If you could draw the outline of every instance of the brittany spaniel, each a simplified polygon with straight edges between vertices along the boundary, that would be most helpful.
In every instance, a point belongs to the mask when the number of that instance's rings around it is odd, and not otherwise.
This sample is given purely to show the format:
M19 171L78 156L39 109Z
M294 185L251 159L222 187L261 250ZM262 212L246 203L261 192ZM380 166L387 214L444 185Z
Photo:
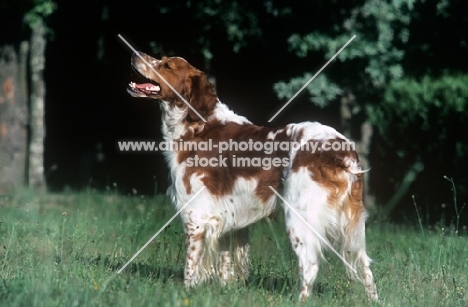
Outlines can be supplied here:
M365 245L365 208L362 203L362 171L355 151L345 146L352 143L333 128L314 122L291 124L281 128L271 128L254 125L244 117L236 114L220 101L204 73L190 65L187 61L179 57L163 57L160 61L143 53L133 55L131 62L133 68L145 81L141 83L130 82L128 92L135 97L145 97L159 101L162 112L162 130L164 141L175 143L165 153L172 181L171 194L176 207L180 210L198 191L203 190L181 212L185 235L186 257L184 277L186 287L194 286L207 279L216 278L223 284L231 280L247 279L249 275L249 253L248 226L274 212L281 203L284 208L287 233L298 260L301 279L300 299L305 300L309 295L316 276L323 250L334 246L339 248L337 253L347 266L349 276L362 282L369 299L377 300L377 292Z

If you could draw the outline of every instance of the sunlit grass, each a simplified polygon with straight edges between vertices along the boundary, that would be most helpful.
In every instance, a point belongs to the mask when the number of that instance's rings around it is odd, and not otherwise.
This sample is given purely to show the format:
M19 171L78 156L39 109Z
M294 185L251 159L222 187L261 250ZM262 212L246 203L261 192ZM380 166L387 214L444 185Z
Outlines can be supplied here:
M224 287L212 283L189 290L184 289L182 276L184 257L182 229L178 218L159 236L118 276L115 272L176 212L165 197L121 196L111 193L105 195L92 193L49 195L36 195L28 190L12 196L0 198L0 306L260 306L301 306L297 299L298 291L298 275L297 262L285 234L282 214L275 219L263 221L252 227L251 235L252 247L251 277L247 283L237 283ZM419 227L372 223L367 228L368 252L375 261L372 267L376 279L382 306L466 306L468 301L468 241L466 237L447 234L443 229L425 229L424 238ZM307 306L361 306L378 305L367 302L362 285L347 279L342 264L332 254L322 263L316 285Z

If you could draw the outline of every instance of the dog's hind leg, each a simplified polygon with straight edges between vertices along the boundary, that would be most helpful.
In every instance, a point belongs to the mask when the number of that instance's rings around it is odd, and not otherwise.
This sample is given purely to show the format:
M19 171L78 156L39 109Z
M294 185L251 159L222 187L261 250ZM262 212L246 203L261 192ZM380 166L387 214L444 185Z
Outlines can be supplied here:
M320 240L305 226L303 221L296 217L294 213L290 211L286 212L288 236L289 236L293 249L298 259L299 268L299 272L301 280L301 284L299 298L301 301L305 301L309 296L318 273L321 254L321 247Z
M328 191L312 179L306 168L302 168L292 174L290 178L285 184L284 197L286 201L284 205L286 228L294 251L298 259L301 284L299 298L302 302L309 296L318 273L323 247L329 245L327 237L327 230L335 219L336 211L328 205Z
M349 276L354 279L360 280L363 284L368 298L372 300L378 300L378 295L372 272L370 268L371 261L366 252L365 225L367 214L362 202L362 174L357 174L353 181L343 203L344 214L341 220L342 246L341 254L354 269L354 273L350 268L346 268Z
M352 266L357 271L353 272L347 266L347 272L349 276L362 282L365 288L366 295L369 299L377 301L378 299L377 289L374 281L373 274L370 268L371 261L366 252L365 235L365 212L362 212L356 225L351 228L345 229L344 234L345 238L343 240L342 255Z

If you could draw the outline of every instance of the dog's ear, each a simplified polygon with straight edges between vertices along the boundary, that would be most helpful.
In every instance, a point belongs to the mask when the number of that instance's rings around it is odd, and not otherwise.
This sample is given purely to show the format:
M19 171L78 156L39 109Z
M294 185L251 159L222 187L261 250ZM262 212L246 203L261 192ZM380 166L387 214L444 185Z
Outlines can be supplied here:
M204 120L200 117L201 115L204 119L206 115L208 115L215 105L217 101L217 98L213 88L213 85L209 83L205 75L201 73L199 74L195 74L189 77L189 85L188 101L193 108L199 113L199 115L190 108L188 110L188 119L193 122L202 121Z

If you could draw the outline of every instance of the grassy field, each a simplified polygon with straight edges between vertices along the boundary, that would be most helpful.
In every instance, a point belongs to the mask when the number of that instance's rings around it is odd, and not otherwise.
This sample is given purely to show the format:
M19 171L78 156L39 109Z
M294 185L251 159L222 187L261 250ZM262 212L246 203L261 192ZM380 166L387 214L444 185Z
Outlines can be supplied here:
M159 236L118 276L115 272L176 212L164 197L117 196L113 192L107 195L88 193L74 195L39 195L26 191L16 195L0 197L0 306L243 306L468 306L468 240L466 236L457 237L441 228L434 227L422 230L418 227L405 227L374 222L369 224L367 230L369 255L375 260L373 268L381 300L379 304L367 302L363 286L346 278L342 264L331 253L327 263L322 263L313 295L304 305L297 301L298 283L297 264L284 231L281 213L276 220L263 221L252 227L251 235L252 251L251 277L247 283L238 283L225 287L214 284L203 285L195 289L185 290L182 279L184 254L182 228L177 219Z

